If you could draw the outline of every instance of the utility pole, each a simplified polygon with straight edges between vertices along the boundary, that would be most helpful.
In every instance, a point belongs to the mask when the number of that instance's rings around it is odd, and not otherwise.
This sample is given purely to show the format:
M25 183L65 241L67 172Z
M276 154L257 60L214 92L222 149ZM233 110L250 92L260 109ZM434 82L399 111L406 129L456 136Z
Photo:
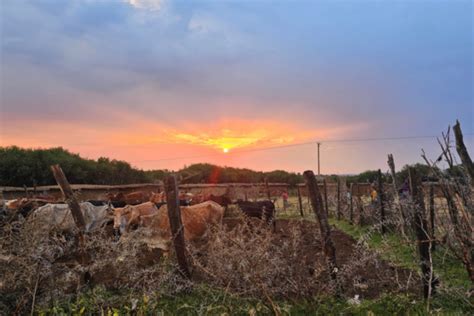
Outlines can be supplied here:
M320 175L320 147L321 143L319 141L317 144L317 149L318 165L318 175Z

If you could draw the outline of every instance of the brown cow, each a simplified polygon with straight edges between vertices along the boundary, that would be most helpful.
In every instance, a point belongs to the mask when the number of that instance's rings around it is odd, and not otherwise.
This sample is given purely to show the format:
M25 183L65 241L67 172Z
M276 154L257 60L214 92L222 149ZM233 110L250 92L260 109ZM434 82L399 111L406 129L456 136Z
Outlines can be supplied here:
M212 201L207 201L202 203L190 206L185 206L181 207L181 218L184 228L184 235L186 240L196 240L204 235L209 225L221 224L224 213L224 208ZM146 221L150 221L148 224L153 223L153 228L158 228L166 237L171 238L171 234L167 206L163 205L157 214L142 218L141 224L146 227L147 225Z
M186 240L192 241L200 238L204 236L209 226L219 224L221 223L224 213L224 208L212 201L205 201L207 202L191 206L181 206L181 217L184 228L184 236ZM163 205L156 213L149 215L140 215L138 220L139 226L147 229L152 232L152 235L147 242L156 245L167 245L171 239L170 223L169 222L167 205ZM132 220L132 216L130 216L130 222ZM164 250L168 250L162 247L160 247ZM126 227L130 227L130 223Z
M150 202L152 202L156 204L161 203L167 202L166 201L166 200L164 192L157 193L153 192L152 193L150 197Z
M128 205L122 208L114 208L114 230L120 230L121 233L128 232L130 227L130 226L139 224L139 220L141 216L148 216L157 213L158 209L153 202L147 202L137 205Z

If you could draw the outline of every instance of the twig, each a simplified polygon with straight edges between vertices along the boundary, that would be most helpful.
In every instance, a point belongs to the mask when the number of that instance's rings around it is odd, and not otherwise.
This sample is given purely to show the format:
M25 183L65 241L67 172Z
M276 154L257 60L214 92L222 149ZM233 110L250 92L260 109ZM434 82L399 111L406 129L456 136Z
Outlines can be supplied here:
M34 310L36 297L37 290L39 282L40 276L39 272L38 274L37 272L37 277L33 294L32 301L31 311L30 315L32 315L34 314ZM38 268L37 270L39 270Z

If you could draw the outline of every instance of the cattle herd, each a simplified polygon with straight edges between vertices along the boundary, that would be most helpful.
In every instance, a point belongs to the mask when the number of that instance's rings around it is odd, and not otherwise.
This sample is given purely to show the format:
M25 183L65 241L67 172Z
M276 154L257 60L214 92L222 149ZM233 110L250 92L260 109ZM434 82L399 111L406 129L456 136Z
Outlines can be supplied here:
M113 225L116 238L126 238L132 232L141 228L147 229L151 234L148 238L148 243L164 250L168 249L171 236L165 193L149 193L138 191L127 194L121 193L114 194L108 193L105 200L90 200L79 203L86 224L85 231L90 232L109 225ZM219 196L214 195L202 196L196 196L190 193L179 193L179 202L185 239L190 241L198 239L204 235L209 227L220 224L229 205L235 204L245 216L258 218L270 224L274 224L275 206L272 201L233 201L225 195ZM72 214L67 204L50 196L43 195L34 197L3 201L2 216L21 216L41 230L48 231L52 229L63 232L70 232L76 229Z

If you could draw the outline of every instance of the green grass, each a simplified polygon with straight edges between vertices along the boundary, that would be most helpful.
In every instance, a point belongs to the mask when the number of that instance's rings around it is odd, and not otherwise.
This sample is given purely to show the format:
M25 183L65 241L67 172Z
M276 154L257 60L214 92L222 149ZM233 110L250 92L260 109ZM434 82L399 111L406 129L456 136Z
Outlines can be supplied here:
M398 234L394 233L388 233L384 235L367 227L361 227L356 225L352 225L346 221L340 220L330 219L330 223L351 236L357 240L364 236L371 236L366 240L370 248L378 251L383 259L391 262L400 267L415 270L419 267L416 245L412 242L404 239ZM435 274L447 285L451 287L459 287L468 290L471 285L467 272L463 266L462 262L451 255L451 253L444 248L438 245L437 250L433 252L433 263Z
M97 288L83 293L76 298L59 302L54 302L54 306L37 310L39 315L128 315L132 314L143 315L272 315L276 309L281 315L427 315L423 302L416 300L412 297L403 295L395 296L383 296L377 300L365 300L359 305L351 305L347 301L324 297L294 302L286 301L275 301L273 308L269 302L233 296L220 291L213 290L205 286L198 286L191 293L179 295L178 297L162 296L157 292L150 294L134 293L125 291L117 292L106 291L101 288ZM462 310L454 309L453 311L463 312Z

